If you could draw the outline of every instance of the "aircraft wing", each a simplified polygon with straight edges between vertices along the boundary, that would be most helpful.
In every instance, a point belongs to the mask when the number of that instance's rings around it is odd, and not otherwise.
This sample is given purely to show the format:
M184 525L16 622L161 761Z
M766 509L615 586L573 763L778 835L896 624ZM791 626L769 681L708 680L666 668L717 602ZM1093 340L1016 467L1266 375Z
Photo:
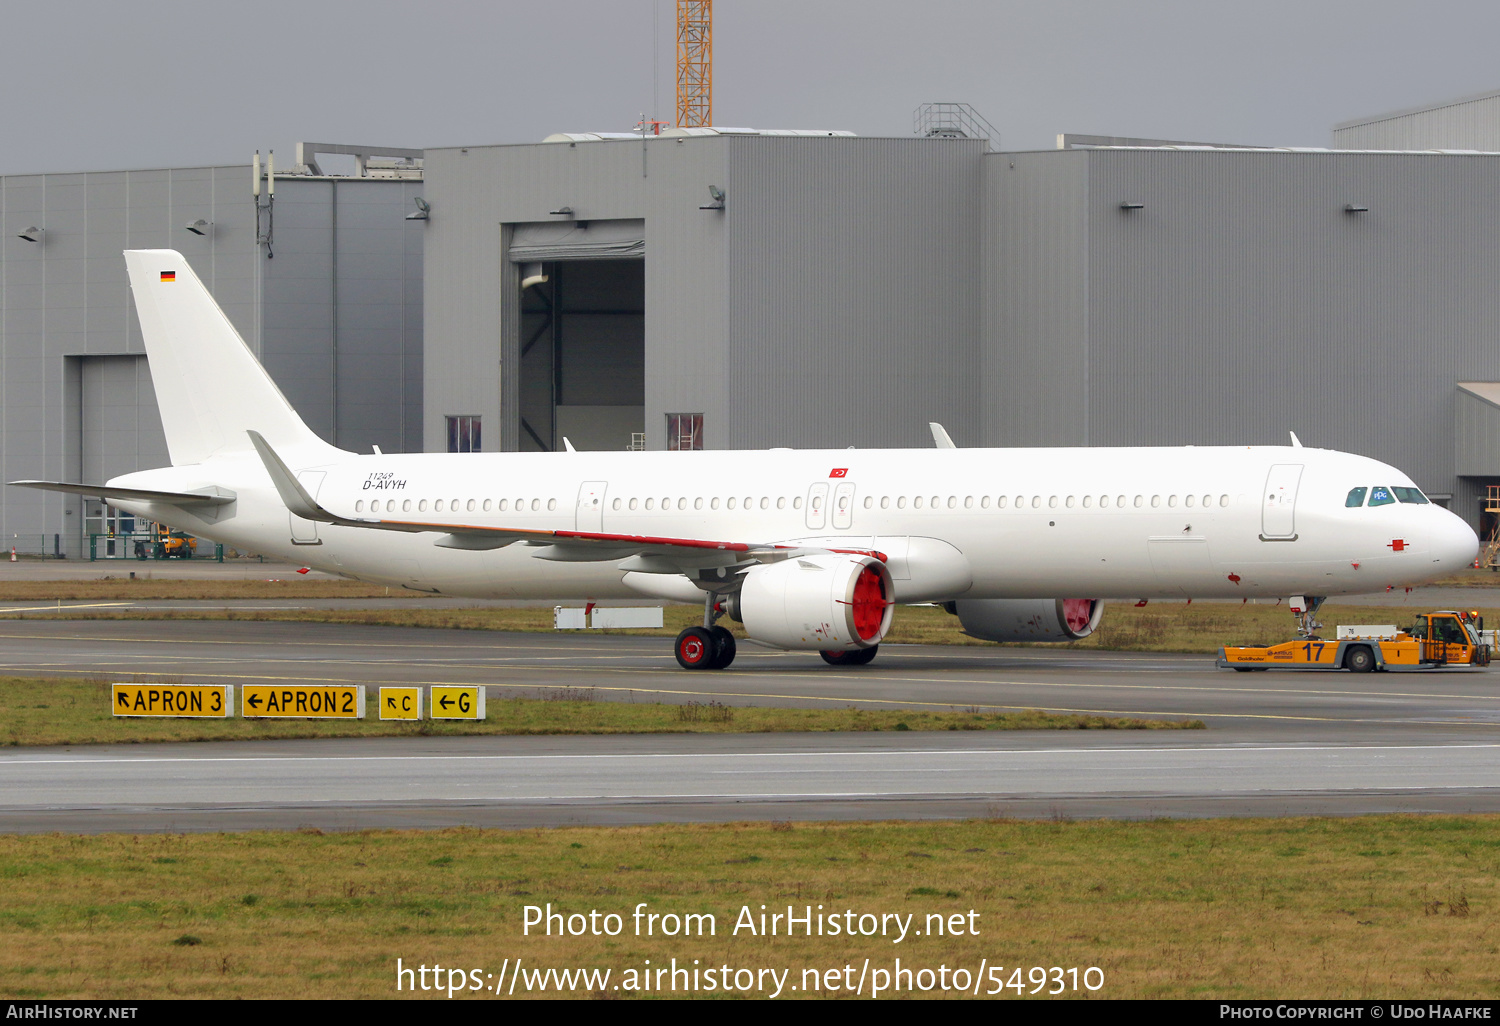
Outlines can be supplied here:
M661 573L682 573L685 569L732 565L742 562L771 562L802 554L833 551L873 555L883 560L885 556L867 549L826 549L767 542L749 542L618 534L602 532L495 527L480 525L343 517L320 506L260 434L250 430L249 435L288 511L304 519L347 527L413 533L441 533L436 546L464 550L491 550L519 542L543 548L534 557L553 561L574 562L624 560L620 569Z
M22 480L7 483L13 486L18 486L78 495L107 502L110 498L160 503L186 507L226 505L237 500L234 492L218 488L211 488L190 492L179 492L152 490L68 482L56 482L33 480Z

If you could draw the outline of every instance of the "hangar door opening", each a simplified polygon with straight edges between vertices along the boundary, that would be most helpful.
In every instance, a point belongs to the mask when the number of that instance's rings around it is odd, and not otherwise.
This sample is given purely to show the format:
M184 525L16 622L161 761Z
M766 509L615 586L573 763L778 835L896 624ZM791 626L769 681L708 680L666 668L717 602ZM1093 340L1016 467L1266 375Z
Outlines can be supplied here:
M95 483L138 470L170 466L170 460L145 355L65 356L68 414L65 441L70 463L77 460L74 480ZM70 551L86 557L89 552L89 535L98 536L97 554L104 557L131 555L122 539L142 529L131 514L93 499L68 499L81 514L73 526Z
M521 451L553 451L563 448L564 437L580 450L623 450L639 445L644 432L645 336L645 248L642 219L514 225L509 257L520 271L519 337L510 352L519 354L519 408L505 416L519 418L518 447Z

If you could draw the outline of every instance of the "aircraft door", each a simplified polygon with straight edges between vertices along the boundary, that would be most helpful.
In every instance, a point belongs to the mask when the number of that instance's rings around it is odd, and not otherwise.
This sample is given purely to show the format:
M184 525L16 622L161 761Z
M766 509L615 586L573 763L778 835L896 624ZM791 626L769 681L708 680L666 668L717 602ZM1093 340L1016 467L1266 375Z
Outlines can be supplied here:
M298 516L288 511L291 541L295 545L320 545L321 541L318 535L318 527L317 523ZM326 476L326 471L302 471L297 474L298 481L312 498L316 501L322 484Z
M603 532L602 520L607 482L598 482L584 482L580 487L578 495L576 513L576 530L588 532Z
M1263 491L1261 540L1296 540L1295 519L1295 506L1298 488L1304 465L1280 464L1271 466Z
M806 508L806 525L809 529L818 530L824 527L827 517L827 506L829 487L826 482L820 482L812 485L808 492Z
M831 518L832 522L831 526L835 529L849 529L852 525L855 490L855 484L845 481L838 484L835 489L832 505Z

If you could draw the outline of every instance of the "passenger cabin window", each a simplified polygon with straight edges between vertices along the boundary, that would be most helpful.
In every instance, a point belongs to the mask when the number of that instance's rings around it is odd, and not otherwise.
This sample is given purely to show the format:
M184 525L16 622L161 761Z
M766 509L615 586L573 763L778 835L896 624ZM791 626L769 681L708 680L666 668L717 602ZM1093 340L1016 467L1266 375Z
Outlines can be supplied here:
M1366 495L1368 491L1368 487L1357 487L1350 490L1346 498L1345 507L1350 508L1359 507L1363 506Z
M1391 489L1400 502L1414 504L1428 504L1429 500L1417 488L1396 486Z
M1369 502L1369 506L1373 507L1391 504L1396 501L1389 488L1382 486L1374 486L1371 490Z

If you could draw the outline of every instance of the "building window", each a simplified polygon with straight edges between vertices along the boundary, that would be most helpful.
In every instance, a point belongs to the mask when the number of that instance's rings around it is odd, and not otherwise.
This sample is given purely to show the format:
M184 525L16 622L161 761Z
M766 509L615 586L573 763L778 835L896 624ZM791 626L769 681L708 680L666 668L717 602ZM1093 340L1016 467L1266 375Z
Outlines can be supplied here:
M703 413L673 413L667 415L667 447L669 451L704 450L703 433Z
M460 415L459 416L446 416L448 441L448 452L453 453L481 452L480 416Z

